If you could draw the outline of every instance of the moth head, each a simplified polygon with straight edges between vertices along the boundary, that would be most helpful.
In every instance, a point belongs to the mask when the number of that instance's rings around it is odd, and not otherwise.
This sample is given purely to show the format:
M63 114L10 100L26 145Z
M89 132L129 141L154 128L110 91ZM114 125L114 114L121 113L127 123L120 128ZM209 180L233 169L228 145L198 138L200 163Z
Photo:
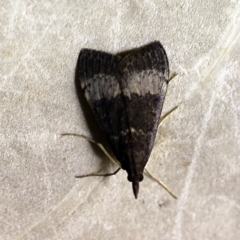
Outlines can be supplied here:
M139 174L128 174L128 181L133 182L141 182L143 179L143 174L141 173Z
M134 195L137 200L137 198L139 190L139 181L140 183L143 179L143 177L142 172L141 174L131 175L129 173L128 177L128 181L132 182L132 186Z

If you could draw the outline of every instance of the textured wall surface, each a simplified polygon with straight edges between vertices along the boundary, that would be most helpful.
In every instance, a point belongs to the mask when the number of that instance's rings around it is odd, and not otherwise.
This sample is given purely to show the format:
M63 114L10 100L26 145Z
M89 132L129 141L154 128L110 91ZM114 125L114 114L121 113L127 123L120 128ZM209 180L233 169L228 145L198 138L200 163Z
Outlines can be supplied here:
M82 1L36 1L19 0L15 1L2 1L0 9L0 113L1 117L0 140L0 240L41 239L101 239L212 240L240 239L240 100L240 1L219 0L215 1L167 1L153 0L135 1L131 0L123 1ZM146 176L140 187L139 197L136 201L132 193L131 185L126 178L126 172L122 171L110 178L94 178L75 179L73 175L90 173L94 171L111 172L116 168L97 147L83 139L74 137L61 137L62 132L80 133L101 141L102 135L84 100L79 102L75 87L75 68L80 49L88 47L113 53L117 53L143 45L158 39L167 51L171 71L179 74L169 85L163 112L166 112L175 106L180 106L160 127L148 165L148 169L168 185L178 197L176 201L157 184Z

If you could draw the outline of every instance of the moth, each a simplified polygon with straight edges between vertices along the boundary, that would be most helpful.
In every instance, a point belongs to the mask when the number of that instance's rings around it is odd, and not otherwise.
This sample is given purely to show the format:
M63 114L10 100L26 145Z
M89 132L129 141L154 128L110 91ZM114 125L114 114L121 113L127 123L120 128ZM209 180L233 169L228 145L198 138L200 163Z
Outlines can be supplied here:
M166 52L160 42L156 41L142 47L126 53L114 55L99 51L88 49L82 49L79 55L77 68L80 84L86 99L99 123L106 135L107 140L117 161L123 170L126 170L128 177L128 181L132 182L133 193L137 199L139 188L139 184L143 179L143 172L152 150L158 127L165 97L169 80L169 65Z

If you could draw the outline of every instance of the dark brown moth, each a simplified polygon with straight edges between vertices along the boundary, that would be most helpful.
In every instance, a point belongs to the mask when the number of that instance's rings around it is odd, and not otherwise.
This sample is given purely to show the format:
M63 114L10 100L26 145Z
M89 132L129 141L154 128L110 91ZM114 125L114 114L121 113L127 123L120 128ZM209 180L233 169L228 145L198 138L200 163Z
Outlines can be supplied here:
M132 184L134 194L137 199L139 188L139 184L143 179L143 172L152 150L159 123L166 92L169 80L169 67L167 55L162 45L158 42L154 42L150 44L130 52L124 55L113 55L108 53L87 49L82 49L79 55L78 64L78 72L79 80L85 96L91 108L105 133L110 146L114 154L122 169L126 170L128 174L128 179Z

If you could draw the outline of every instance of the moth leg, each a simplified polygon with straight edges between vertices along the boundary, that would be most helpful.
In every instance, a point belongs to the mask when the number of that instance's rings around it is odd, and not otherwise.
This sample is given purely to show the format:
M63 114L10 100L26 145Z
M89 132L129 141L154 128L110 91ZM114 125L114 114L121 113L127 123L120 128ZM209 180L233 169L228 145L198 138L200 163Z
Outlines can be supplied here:
M178 106L175 106L174 108L169 111L163 116L160 118L159 126L170 114L178 108Z
M108 177L116 174L121 170L120 166L117 170L112 173L103 174L97 173L92 173L84 175L78 175L74 177L76 178L81 178L95 176Z
M112 162L121 168L120 164L110 155L101 143L97 142L90 138L84 135L72 133L64 133L60 135L65 136L74 136L83 138L87 140L92 143L96 144L103 152ZM117 173L116 171L115 175ZM112 175L114 175L113 173Z
M179 107L177 106L174 107L174 108L169 111L163 116L160 118L159 126L173 111L174 111ZM173 79L179 74L176 73L174 73L170 76L169 81L169 82Z
M166 185L160 180L151 174L147 169L148 168L143 169L146 171L147 175L155 181L161 186L175 199L177 199L177 196L169 189L167 185Z
M170 76L170 77L168 81L169 82L175 78L178 74L175 72Z

